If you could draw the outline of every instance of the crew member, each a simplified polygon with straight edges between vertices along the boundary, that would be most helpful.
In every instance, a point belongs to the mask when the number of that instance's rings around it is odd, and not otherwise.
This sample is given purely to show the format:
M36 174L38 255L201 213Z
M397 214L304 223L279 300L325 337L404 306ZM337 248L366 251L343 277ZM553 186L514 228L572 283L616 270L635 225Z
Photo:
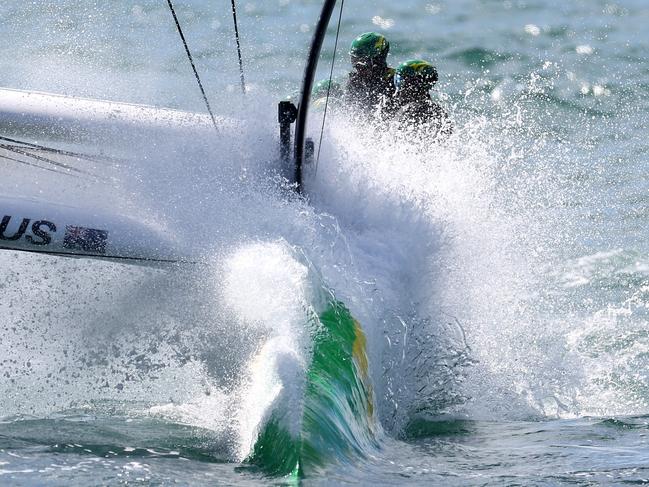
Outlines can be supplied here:
M404 61L397 67L395 77L396 92L389 103L393 119L404 127L432 130L437 134L445 137L450 135L453 130L452 124L446 111L437 103L433 101L430 95L430 91L438 79L437 69L427 61L417 59Z
M324 79L316 83L312 91L312 104L315 109L319 110L323 110L327 101L327 96L329 99L328 103L330 107L339 105L340 101L343 97L343 90L339 82L335 80Z
M375 112L377 108L393 95L395 90L394 81L395 70L387 66L387 58L390 46L387 40L383 35L373 32L363 33L353 41L349 52L353 70L349 75L346 85L346 102L353 107L371 113Z

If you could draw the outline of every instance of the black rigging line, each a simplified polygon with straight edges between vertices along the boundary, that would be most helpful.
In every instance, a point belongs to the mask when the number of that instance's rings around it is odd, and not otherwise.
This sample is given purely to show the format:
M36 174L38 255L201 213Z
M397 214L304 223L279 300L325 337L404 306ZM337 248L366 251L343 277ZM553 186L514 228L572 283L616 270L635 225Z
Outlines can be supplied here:
M20 146L31 148L60 155L84 159L94 162L106 162L111 161L112 158L105 156L98 156L79 153L53 148L37 144L27 142L3 136L0 136L0 140L14 144L19 144L18 148L22 148Z
M37 164L13 158L6 155L0 154L0 159L2 159L10 161L29 166L34 167L39 169L53 172L59 174L65 174L66 176L77 177L76 175L67 173L63 173L55 169L41 166Z
M335 62L340 29L343 10L344 4L344 0L341 1L339 16L334 47L333 55L330 72L329 78L329 82L327 87L327 91L322 121L321 132L320 132L318 148L315 165L314 174L317 174L324 129L325 125L326 118L331 86Z
M0 148L18 154L40 161L71 171L91 176L100 179L99 177L93 174L88 172L48 158L34 154L11 145L0 144Z
M237 47L238 57L240 72L240 76L242 93L245 94L246 90L245 83L243 66L239 34L237 20L235 0L231 0L233 17L235 33Z
M183 43L187 56L189 60L201 92L209 114L215 129L218 132L217 124L204 89L198 73L194 63L193 58L190 51L181 27L178 20L176 13L172 4L171 0L167 0L168 5L172 14L179 34Z

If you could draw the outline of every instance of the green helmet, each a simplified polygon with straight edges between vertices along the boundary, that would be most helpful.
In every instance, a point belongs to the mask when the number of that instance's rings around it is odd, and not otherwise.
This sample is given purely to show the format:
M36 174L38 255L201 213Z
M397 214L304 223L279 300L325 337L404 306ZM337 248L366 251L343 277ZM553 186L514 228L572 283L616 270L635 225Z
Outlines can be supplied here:
M312 97L315 99L325 97L329 94L329 96L335 98L339 98L343 96L343 91L341 86L339 82L335 80L324 79L315 84L312 91Z
M429 89L437 82L438 78L437 71L433 65L426 61L418 59L414 59L403 62L397 67L395 77L395 84L398 89L408 86L412 86L423 87Z
M386 38L382 35L375 32L369 32L359 35L352 43L349 52L352 64L365 64L371 61L372 62L380 61L385 62L389 51L390 45Z

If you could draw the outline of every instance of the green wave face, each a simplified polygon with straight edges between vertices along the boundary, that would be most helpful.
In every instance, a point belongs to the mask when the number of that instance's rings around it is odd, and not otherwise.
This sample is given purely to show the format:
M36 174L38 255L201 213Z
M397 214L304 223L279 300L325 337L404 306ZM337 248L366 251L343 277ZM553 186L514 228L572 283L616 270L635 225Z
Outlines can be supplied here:
M330 301L325 310L319 317L319 325L313 339L313 354L307 377L303 401L303 414L300 431L296 438L285 426L289 411L274 411L262 429L247 461L270 476L289 476L296 478L307 476L328 465L347 462L362 456L371 449L377 448L377 425L374 414L373 393L369 377L365 337L359 324L344 305L337 301Z

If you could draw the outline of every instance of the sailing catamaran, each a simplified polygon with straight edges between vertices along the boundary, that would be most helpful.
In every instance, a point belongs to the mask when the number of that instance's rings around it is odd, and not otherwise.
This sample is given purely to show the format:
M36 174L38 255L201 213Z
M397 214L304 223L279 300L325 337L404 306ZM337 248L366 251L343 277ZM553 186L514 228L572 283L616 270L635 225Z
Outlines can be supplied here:
M305 314L305 326L320 331L313 337L311 363L308 369L301 412L274 409L267 412L248 457L248 462L268 474L299 476L328 462L375 445L378 430L364 334L360 326L344 305L323 288L310 313ZM116 132L131 131L178 134L191 133L194 138L213 136L215 127L219 136L227 137L237 130L238 122L213 115L172 4L167 0L206 103L209 116L161 108L6 89L0 89L0 163L27 165L35 170L51 172L59 177L93 178L95 165L113 161L95 150L86 150L88 143ZM167 233L150 223L131 216L89 210L82 205L70 205L44 199L28 199L0 192L0 249L86 259L104 259L129 264L162 266L196 263L192 256L184 255ZM298 107L286 102L279 103L280 156L294 166L293 186L300 193L305 193L303 166L312 152L312 145L306 137L308 111L315 72L329 20L336 4L335 0L326 0L315 30L305 69ZM24 140L33 134L46 135L46 139L65 141L65 148ZM287 418L297 413L301 417L299 431L288 426ZM295 126L294 142L290 140L293 122ZM72 150L69 146L81 146L82 150ZM240 80L245 90L243 71Z

